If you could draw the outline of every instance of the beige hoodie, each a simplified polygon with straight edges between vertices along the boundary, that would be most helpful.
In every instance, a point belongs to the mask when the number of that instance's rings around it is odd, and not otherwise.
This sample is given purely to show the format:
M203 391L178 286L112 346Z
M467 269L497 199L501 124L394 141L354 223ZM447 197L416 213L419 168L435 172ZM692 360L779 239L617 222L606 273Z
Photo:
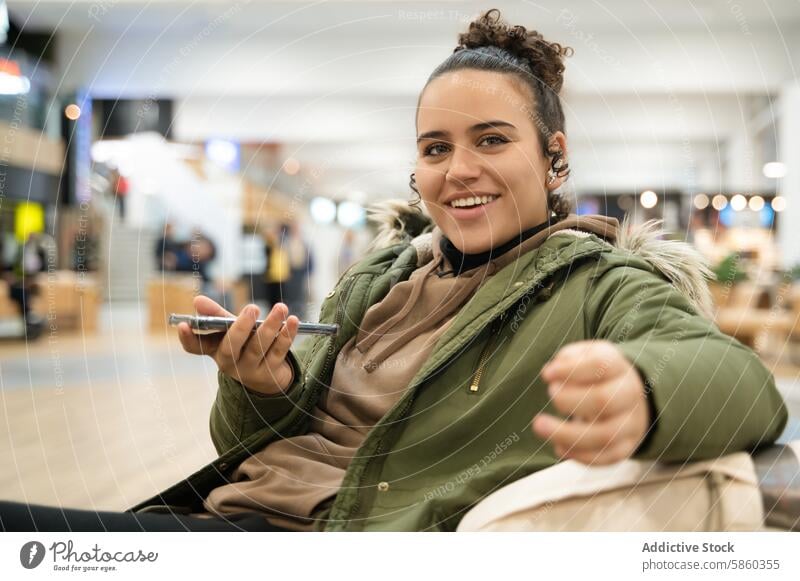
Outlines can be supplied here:
M369 431L401 396L459 310L487 279L525 253L533 250L551 235L564 229L577 229L593 233L612 242L617 238L618 220L602 216L576 216L572 215L527 239L504 254L459 275L447 273L452 267L440 250L441 231L437 226L431 233L432 258L415 270L408 279L394 285L383 300L368 309L356 336L344 345L337 357L330 386L314 409L308 433L275 441L240 464L232 474L231 483L214 489L206 498L205 507L210 513L222 515L243 512L261 512L275 525L295 530L312 530L314 519L324 514L338 492L348 465Z

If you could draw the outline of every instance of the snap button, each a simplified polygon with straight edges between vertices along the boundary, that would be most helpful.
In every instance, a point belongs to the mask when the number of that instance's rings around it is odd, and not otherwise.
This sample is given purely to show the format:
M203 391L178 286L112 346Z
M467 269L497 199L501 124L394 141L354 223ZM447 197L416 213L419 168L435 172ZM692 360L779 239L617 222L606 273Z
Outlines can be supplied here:
M336 292L335 289L334 289L325 295L325 298L331 298L335 293Z
M516 287L519 287L523 285L525 283L522 281L518 281L514 283L515 288Z
M389 483L385 481L381 481L383 482L378 483L377 487L379 491L384 492L389 490Z
M219 470L222 471L226 470L228 467L228 463L226 462L220 462L218 465Z

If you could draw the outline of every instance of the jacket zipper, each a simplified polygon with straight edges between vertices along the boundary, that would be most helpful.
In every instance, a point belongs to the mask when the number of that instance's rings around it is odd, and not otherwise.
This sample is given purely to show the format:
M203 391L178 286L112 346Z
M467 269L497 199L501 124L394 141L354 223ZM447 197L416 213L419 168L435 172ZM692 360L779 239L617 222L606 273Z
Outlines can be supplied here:
M350 521L358 514L365 500L370 500L375 494L375 486L367 486L365 491L356 491L355 497L347 513L347 520ZM374 461L376 457L382 455L387 445L385 439L377 444L375 451L370 458L366 460L359 482L371 481L369 477L375 473L375 466ZM492 336L489 340L490 343L494 343L494 337L505 319L506 319L510 309L506 309L490 326L492 327ZM426 380L430 376L449 364L449 360L431 370L413 386L409 385L407 389L412 389ZM397 421L404 419L414 400L408 399L403 405L396 417ZM483 370L483 366L478 366L482 376ZM542 287L541 283L538 283L537 288ZM349 530L346 526L342 530ZM479 386L480 377L478 377L478 384ZM574 258L579 258L582 256L577 256Z
M478 367L472 378L469 389L470 393L476 393L479 389L481 380L492 348L496 341L497 333L501 327L506 315L505 311L501 316L493 322L489 329L490 336L480 355Z
M349 294L352 288L355 279L357 275L351 275L345 282L342 287L342 291L339 296L336 310L334 318L334 322L341 329L344 308L343 306L349 298ZM332 335L329 339L328 355L320 375L322 377L326 377L329 369L333 363L336 357L336 351L333 347L337 337ZM316 392L320 389L317 387L314 392L314 397L310 397L308 405L306 407L307 412L311 410L316 403Z
M342 305L345 304L353 285L354 280L359 274L352 275L342 283L339 301L334 317L334 322L341 328L343 309ZM302 406L305 413L300 415L296 420L288 425L286 429L287 433L291 433L298 429L308 417L316 402L316 394L319 390L319 386L314 386L314 393L309 394L306 403ZM337 336L330 336L324 341L329 343L327 358L325 362L321 376L325 376L328 370L335 359L336 354L333 348ZM313 360L320 349L315 347L312 354L308 358L309 362ZM308 381L308 377L307 372L302 379L304 386ZM271 437L263 443L268 444L275 441L275 437ZM244 442L246 448L249 442ZM322 382L317 381L318 384Z
M366 491L358 492L351 506L348 516L351 520L359 511L363 501L367 500L371 500L375 493L374 486L370 486ZM377 445L374 453L371 458L366 461L362 475L361 482L369 479L368 477L375 473L373 467L377 465L373 461L375 457L379 457L385 450L385 441L381 441ZM484 353L487 353L490 345L495 343L494 339L497 332L501 327L507 315L507 311L504 311L501 315L490 324L490 332L491 336L487 345L484 349ZM404 418L411 407L413 403L413 399L408 399L400 410L397 416L398 420ZM479 367L479 371L482 376L485 360L482 356L482 363ZM472 385L478 386L480 379L479 375L477 381L473 380L471 387L472 392ZM446 366L448 362L443 362L442 366ZM441 366L434 370L430 370L433 372L441 368ZM422 377L422 382L426 379ZM368 493L369 498L365 498Z

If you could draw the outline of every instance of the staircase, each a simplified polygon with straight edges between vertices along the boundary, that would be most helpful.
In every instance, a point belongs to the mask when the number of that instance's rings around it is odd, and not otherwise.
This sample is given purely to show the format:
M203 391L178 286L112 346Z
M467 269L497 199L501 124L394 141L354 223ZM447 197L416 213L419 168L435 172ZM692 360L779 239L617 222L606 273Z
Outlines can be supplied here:
M124 302L147 301L147 284L155 272L155 262L154 253L157 240L156 233L150 229L134 228L125 225L112 209L107 214L110 220L106 233L107 245L105 249L105 260L107 267L105 285L107 289L107 301L112 302Z
M102 253L100 264L101 287L105 292L105 299L110 302L118 303L125 302L145 302L147 298L147 284L155 272L155 259L156 233L151 230L143 228L132 228L121 221L114 207L114 202L98 187L94 194L95 206L103 216Z

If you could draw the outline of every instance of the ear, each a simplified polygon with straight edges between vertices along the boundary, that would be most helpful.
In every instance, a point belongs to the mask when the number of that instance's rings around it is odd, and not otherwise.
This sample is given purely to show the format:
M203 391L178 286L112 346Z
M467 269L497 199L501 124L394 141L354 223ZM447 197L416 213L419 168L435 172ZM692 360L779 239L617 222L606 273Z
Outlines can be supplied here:
M555 178L551 183L549 179L550 175L548 171L548 179L546 183L546 188L550 191L556 190L565 182L568 176L568 172L563 172L564 168L568 169L568 153L567 140L565 135L562 131L557 131L548 139L548 151L550 154L548 157L548 169L552 171L552 163L555 158L553 154L557 152L561 152L562 170L558 172Z

